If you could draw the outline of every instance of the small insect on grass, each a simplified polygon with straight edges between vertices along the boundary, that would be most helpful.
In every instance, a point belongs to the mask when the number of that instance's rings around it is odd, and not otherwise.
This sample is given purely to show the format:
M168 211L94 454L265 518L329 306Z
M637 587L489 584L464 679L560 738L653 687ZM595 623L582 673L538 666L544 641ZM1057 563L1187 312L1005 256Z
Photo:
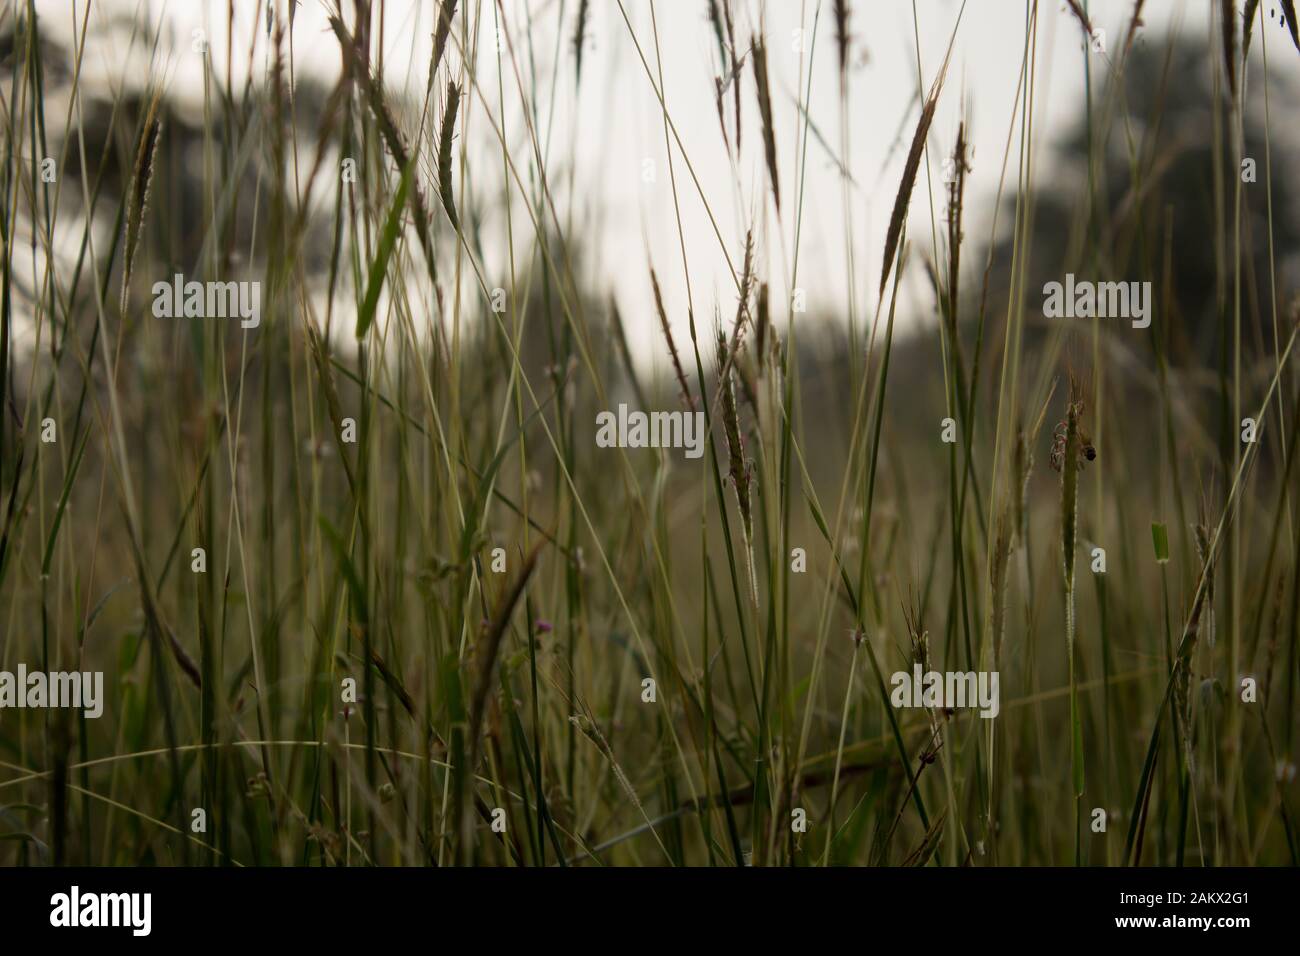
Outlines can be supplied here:
M1077 469L1082 469L1086 463L1096 460L1098 452L1091 438L1081 424L1085 404L1080 400L1074 403L1073 411L1079 424L1077 426L1077 438L1078 446L1075 459ZM1049 462L1053 470L1059 473L1062 469L1066 453L1068 422L1064 417L1054 428L1052 449Z

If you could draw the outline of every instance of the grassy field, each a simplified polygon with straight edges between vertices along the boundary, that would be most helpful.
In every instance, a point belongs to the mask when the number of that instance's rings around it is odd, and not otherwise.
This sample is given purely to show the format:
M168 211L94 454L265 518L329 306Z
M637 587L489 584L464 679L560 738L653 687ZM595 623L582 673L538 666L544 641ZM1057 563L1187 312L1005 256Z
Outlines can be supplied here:
M213 16L257 66L247 75L146 17L117 24L148 69L134 85L91 84L81 69L95 6L11 0L0 11L3 284L0 288L0 671L103 672L103 708L0 708L0 862L19 865L1296 865L1300 614L1297 327L1294 93L1268 71L1300 50L1292 2L1209 3L1211 29L1186 41L1147 32L1138 1L1097 51L1089 4L1023 2L1023 32L985 54L1020 72L1014 102L984 105L950 129L937 104L964 96L955 65L926 61L878 95L913 102L880 203L893 212L886 233L843 243L847 314L806 315L795 300L808 179L838 179L851 206L847 130L865 108L849 94L855 44L872 42L873 3L805 2L809 44L796 65L804 98L814 59L837 61L840 115L814 116L773 87L785 38L765 38L762 2L600 0L662 122L663 209L683 229L683 206L706 209L731 286L703 280L687 252L653 265L654 362L647 361L619 309L618 279L594 282L586 258L602 237L547 117L582 86L586 2L438 2L430 53L400 85L376 58L386 26L382 3L323 1L329 28L304 35L296 4L257 2L251 30ZM708 23L718 127L707 141L682 137L664 89L663 36L677 17ZM1038 107L1040 35L1048 18L1085 48L1066 68L1087 73L1070 145L1078 187L1044 193L1059 175ZM1150 327L1121 318L1045 318L1042 284L1068 276L1152 283ZM698 459L677 448L599 447L596 415L619 408L703 414L708 436ZM999 710L891 704L892 675L922 670L999 674ZM258 319L158 313L156 283L258 282ZM691 160L726 150L754 208L739 226L716 214ZM915 0L915 28L956 48L982 5ZM296 68L303 46L330 44L344 67L326 84ZM179 106L168 83L176 56L202 63L198 98ZM968 122L997 127L1005 152L971 161ZM977 178L998 199L981 219L969 208ZM550 44L564 69L539 75L536 44ZM928 324L899 289L928 287ZM1191 116L1195 141L1174 141L1174 118Z

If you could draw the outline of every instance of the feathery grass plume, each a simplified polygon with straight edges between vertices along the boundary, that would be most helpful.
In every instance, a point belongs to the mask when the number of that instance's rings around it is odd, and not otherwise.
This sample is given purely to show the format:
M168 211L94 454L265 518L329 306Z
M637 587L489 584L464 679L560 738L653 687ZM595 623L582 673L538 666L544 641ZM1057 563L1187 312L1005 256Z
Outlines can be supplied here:
M584 48L586 36L586 24L589 6L589 0L580 0L572 43L574 48L575 56L575 85L580 83Z
M751 52L763 133L765 158L777 211L780 212L780 194L776 152L765 43L761 38L754 38L751 47Z
M747 545L752 539L752 515L750 493L750 470L745 455L732 374L727 357L734 352L729 347L724 333L720 328L717 333L717 359L719 368L724 428L728 449L729 472L741 516Z
M1300 51L1300 25L1297 24L1297 15L1294 0L1280 0L1282 9L1293 43L1298 51Z
M838 56L839 71L842 79L847 75L848 56L850 39L848 24L850 13L848 6L848 0L834 0L835 32Z
M887 231L878 295L883 296L897 248L926 141L948 65L946 58L943 66L935 80L923 107L906 160L902 179L896 196Z
M1221 0L1220 8L1221 20L1221 32L1223 47L1223 53L1230 94L1234 102L1237 97L1236 55L1236 30L1237 26L1236 17L1235 0Z
M460 225L455 204L452 171L452 151L458 107L461 93L456 81L450 80L447 89L447 100L440 135L438 166L440 195L448 217L454 229L459 231Z
M1077 0L1066 0L1069 8L1081 25L1085 33L1085 40L1090 39L1093 33L1093 27L1087 13L1083 9Z
M668 346L674 372L681 390L681 399L687 409L693 409L695 405L695 400L690 391L684 371L671 331L655 270L651 267L650 275L657 314L660 322L660 326Z
M443 57L450 34L451 26L453 21L458 0L442 0L439 10L437 24L434 37L434 48L429 71L428 89L432 90L434 77Z

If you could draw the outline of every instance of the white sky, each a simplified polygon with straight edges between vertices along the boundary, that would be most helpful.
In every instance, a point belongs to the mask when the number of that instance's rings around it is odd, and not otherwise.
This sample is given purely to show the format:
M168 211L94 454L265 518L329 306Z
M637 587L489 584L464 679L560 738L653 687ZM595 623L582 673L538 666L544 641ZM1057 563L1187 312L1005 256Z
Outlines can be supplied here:
M687 299L659 105L616 0L592 0L581 90L575 109L572 45L578 0L502 0L514 46L529 97L535 97L553 194L562 216L573 215L572 233L588 242L587 277L602 294L613 293L629 323L633 348L653 366L666 360L654 318L646 263L655 263L676 333L685 335ZM809 114L833 149L840 150L839 95L832 0L742 0L736 3L737 44L746 49L752 33L767 37L782 200L779 220L768 189L752 70L747 62L742 81L742 157L735 171L724 149L712 91L718 56L705 0L659 0L655 5L667 107L736 269L740 266L746 224L753 224L761 277L771 281L774 303L781 302L794 264L800 115L792 97L806 95L808 62L812 62ZM842 180L825 148L814 139L808 145L796 284L805 290L809 313L847 314L850 284L845 253L846 227L851 227L856 255L852 283L860 322L874 310L886 227L917 116L917 42L912 0L850 0L854 66L849 77L849 167L855 182L845 203ZM929 142L936 212L941 215L944 196L940 165L952 148L964 104L972 149L965 234L972 249L986 240L1019 78L1026 11L1024 0L967 0ZM115 9L141 9L150 21L163 16L175 34L163 68L174 94L201 111L201 61L189 49L192 29L207 28L215 62L224 68L226 0L94 0L92 30L86 69L121 82L141 82L148 61L126 56L119 33L95 27ZM1085 52L1079 27L1061 0L1041 0L1034 139L1040 152L1080 115ZM728 326L735 311L735 287L714 227L680 154L674 149L682 225L697 318L708 328L717 307ZM437 5L436 0L388 0L383 9L385 84L422 99ZM301 0L294 26L295 69L330 79L341 62L322 0ZM478 96L462 104L462 132L475 192L500 196L501 151ZM961 0L916 0L921 69L927 90L944 58ZM1148 0L1140 42L1160 43L1168 30L1203 37L1210 25L1211 0ZM531 158L511 64L504 63L507 139L523 176ZM1090 0L1091 14L1112 54L1118 49L1132 13L1132 0ZM1272 66L1295 77L1300 65L1284 28L1266 18L1276 2L1261 3ZM236 0L235 73L246 70L260 0ZM913 195L909 231L915 254L930 250L929 197L924 170ZM935 308L921 269L913 269L898 321L924 320ZM85 11L84 0L38 0L44 24L65 36ZM655 68L650 0L622 0L650 67ZM485 240L491 284L505 285L505 222L493 216ZM486 35L481 40L477 82L499 121L496 56ZM456 32L466 9L487 28L495 14L492 0L460 0ZM516 252L526 249L528 220L515 208ZM1013 152L1007 174L1007 195L1015 190L1016 158ZM647 159L656 164L654 182L642 179ZM794 51L797 29L804 30L805 53ZM1251 59L1258 65L1261 48L1258 25ZM1094 69L1106 69L1108 58L1091 53ZM982 270L982 257L967 253L966 264ZM1053 171L1039 163L1039 181L1050 181ZM459 71L459 49L454 42L448 56ZM255 70L265 70L260 38ZM273 0L283 16L289 0Z

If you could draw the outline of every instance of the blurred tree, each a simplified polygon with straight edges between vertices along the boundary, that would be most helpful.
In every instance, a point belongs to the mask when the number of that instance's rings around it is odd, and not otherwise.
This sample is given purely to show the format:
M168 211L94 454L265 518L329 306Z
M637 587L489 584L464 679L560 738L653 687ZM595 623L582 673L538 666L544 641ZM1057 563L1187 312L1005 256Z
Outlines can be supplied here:
M1227 108L1227 85L1213 89L1216 50L1185 40L1136 44L1112 90L1098 80L1089 111L1081 102L1077 119L1053 151L1038 162L1028 240L1027 314L1032 328L1043 284L1072 272L1081 279L1152 281L1157 325L1164 323L1171 363L1218 365L1223 355L1223 335L1231 332L1234 290L1232 226L1237 185L1241 183L1241 289L1243 349L1272 349L1272 309L1276 291L1280 323L1300 272L1300 222L1295 181L1286 171L1295 167L1294 131L1284 120L1293 97L1271 77L1266 126L1264 77L1255 69L1246 88L1243 150L1236 149L1235 119ZM1004 292L1009 287L1013 238L1008 229L995 245L992 288ZM1254 160L1254 181L1242 183L1242 158ZM1270 261L1267 175L1271 165L1272 247ZM1169 299L1162 302L1167 242L1170 277ZM978 295L971 295L964 319L974 320ZM1007 208L1001 221L1014 223L1014 210ZM1277 55L1291 55L1291 47L1279 45Z

